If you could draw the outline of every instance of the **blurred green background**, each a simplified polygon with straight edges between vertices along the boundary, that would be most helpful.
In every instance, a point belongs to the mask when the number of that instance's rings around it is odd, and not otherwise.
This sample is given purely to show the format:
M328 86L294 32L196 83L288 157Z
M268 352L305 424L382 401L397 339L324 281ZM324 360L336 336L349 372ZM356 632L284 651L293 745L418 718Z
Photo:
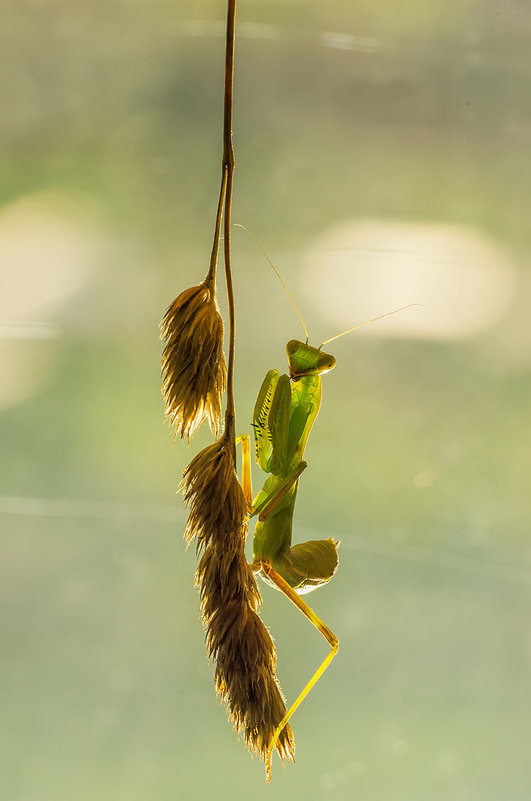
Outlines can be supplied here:
M274 260L302 310L314 345L359 322L411 302L422 304L330 344L338 367L324 378L323 407L309 443L296 513L295 540L334 535L342 541L340 570L331 585L307 598L342 641L338 657L294 718L298 764L283 770L276 759L272 785L235 737L214 694L211 665L207 664L193 578L197 558L181 542L185 515L175 494L182 468L209 436L172 446L160 401L158 321L174 295L201 280L207 269L219 180L225 2L218 0L3 0L1 29L0 210L1 674L0 777L5 801L221 799L362 799L366 801L527 801L531 794L531 575L530 520L531 286L530 259L531 8L518 0L445 0L372 3L367 0L240 0L234 129L237 160L234 220L248 226ZM237 312L237 402L239 430L249 432L252 406L265 371L285 366L285 341L302 335L299 322L275 276L243 230L233 236ZM324 641L280 595L264 586L264 618L277 642L282 689L292 700L327 652Z

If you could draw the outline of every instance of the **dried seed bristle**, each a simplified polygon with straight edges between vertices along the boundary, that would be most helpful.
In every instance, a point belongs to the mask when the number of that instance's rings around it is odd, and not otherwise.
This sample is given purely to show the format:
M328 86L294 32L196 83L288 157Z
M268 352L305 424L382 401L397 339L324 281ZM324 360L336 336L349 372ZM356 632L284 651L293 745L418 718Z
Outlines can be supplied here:
M205 282L182 292L168 308L161 323L161 338L164 343L162 359L162 389L165 405L165 418L180 436L191 438L206 417L215 437L220 429L222 417L222 397L226 383L226 365L222 347L223 341L223 323L217 307L214 290Z
M269 745L279 723L286 713L286 706L275 674L276 652L270 636L258 614L261 598L253 572L245 557L244 548L248 528L246 505L241 486L236 475L230 451L223 438L199 453L186 469L183 478L184 496L190 508L185 534L188 544L195 536L197 549L203 553L196 573L196 582L200 590L202 618L205 626L208 656L216 661L215 682L217 692L225 703L237 733L242 735L249 750L258 754L265 762ZM294 759L294 737L288 724L281 733L275 747L282 759Z

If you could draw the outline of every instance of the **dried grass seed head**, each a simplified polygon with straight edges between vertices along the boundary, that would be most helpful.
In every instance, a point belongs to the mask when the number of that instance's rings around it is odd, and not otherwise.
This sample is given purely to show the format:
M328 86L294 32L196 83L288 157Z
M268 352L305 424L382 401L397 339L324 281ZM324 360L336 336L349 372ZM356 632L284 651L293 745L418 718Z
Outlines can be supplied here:
M201 606L209 658L216 661L215 683L217 693L226 704L229 716L238 735L242 735L248 749L266 761L268 750L277 726L286 714L286 705L275 672L277 657L275 648L269 633L256 611L261 601L254 574L243 556L227 554L223 548L211 544L206 547L196 575L201 593ZM281 758L290 760L294 758L294 740L291 728L287 725L276 742L276 749Z
M236 474L232 453L224 436L215 443L202 449L193 459L183 473L182 487L184 498L190 509L189 516L185 530L185 537L188 544L196 536L197 548L202 549L212 542L221 542L225 549L236 548L244 549L241 540L241 527L247 513L245 498Z
M229 715L238 734L242 734L247 748L256 753L265 761L269 747L277 727L286 713L286 705L275 674L276 652L271 637L257 613L246 605L229 604L224 613L214 616L207 627L210 647L219 625L215 679L217 692L227 705ZM293 760L295 747L293 733L290 726L286 725L276 742L276 750L282 759ZM226 618L234 618L233 625L226 625Z
M216 661L215 679L217 692L225 703L237 733L241 734L248 748L266 761L269 746L278 725L286 713L286 706L275 674L276 652L271 637L257 613L261 600L255 577L245 557L244 546L248 527L246 502L235 471L232 453L227 441L224 437L198 453L184 472L182 486L186 502L190 509L185 534L188 544L195 536L197 549L203 552L196 575L196 582L200 589L201 607L209 657ZM291 727L285 726L276 744L276 749L282 759L294 759L294 740Z
M222 419L222 397L226 384L226 365L222 347L223 343L223 324L216 302L214 288L206 281L182 292L169 306L161 323L161 338L164 343L162 359L162 389L165 405L165 418L180 436L191 438L206 417L214 436L219 432Z

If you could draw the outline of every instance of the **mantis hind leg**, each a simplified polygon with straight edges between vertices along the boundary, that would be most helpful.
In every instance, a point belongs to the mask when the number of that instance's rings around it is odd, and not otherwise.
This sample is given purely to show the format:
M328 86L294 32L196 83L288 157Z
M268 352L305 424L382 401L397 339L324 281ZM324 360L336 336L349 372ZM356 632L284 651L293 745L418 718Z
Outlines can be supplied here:
M268 746L265 763L266 769L266 780L271 781L271 765L273 750L282 731L293 714L327 668L337 653L339 645L339 641L333 633L318 617L313 611L290 586L271 566L268 562L262 561L253 564L254 569L263 571L276 586L312 623L329 643L331 650L320 666L311 678L278 725Z

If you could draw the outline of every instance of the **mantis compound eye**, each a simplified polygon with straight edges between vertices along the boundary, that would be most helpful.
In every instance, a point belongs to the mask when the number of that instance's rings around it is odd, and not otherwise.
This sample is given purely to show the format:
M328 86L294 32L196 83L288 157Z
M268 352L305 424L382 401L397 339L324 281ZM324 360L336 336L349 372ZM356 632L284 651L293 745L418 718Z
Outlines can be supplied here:
M318 373L322 374L326 373L333 369L336 365L336 361L335 357L330 354L322 353L320 358L318 362Z

